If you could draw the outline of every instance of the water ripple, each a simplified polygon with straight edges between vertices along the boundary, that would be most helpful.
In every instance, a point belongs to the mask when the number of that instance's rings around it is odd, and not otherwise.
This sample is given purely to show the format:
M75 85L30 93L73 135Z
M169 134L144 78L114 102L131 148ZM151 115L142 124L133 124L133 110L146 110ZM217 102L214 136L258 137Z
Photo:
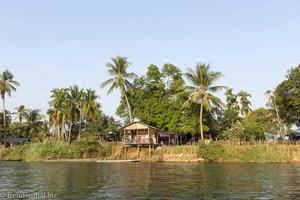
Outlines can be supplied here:
M38 163L13 162L0 162L0 193L20 193L49 192L57 194L60 199L174 199L259 199L263 200L272 199L300 199L300 166L291 164L257 164L251 163L245 164L204 163L190 164L138 163Z

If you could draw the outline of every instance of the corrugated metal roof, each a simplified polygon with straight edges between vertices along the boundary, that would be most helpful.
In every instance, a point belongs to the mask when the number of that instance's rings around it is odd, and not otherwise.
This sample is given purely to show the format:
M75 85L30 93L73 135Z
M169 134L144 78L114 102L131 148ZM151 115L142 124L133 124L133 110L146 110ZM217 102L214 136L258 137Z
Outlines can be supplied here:
M30 141L29 140L29 138L25 138L17 137L7 136L9 137L5 137L3 141L6 143L22 143Z

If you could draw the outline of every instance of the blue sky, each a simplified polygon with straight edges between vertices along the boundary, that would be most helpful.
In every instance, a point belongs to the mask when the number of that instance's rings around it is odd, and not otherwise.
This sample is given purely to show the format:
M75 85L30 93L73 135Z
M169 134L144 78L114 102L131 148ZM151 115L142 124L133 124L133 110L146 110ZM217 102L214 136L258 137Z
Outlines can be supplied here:
M106 94L107 88L101 90L100 83L109 78L105 65L113 57L117 55L127 56L132 63L130 70L139 75L145 74L148 65L153 64L160 66L167 62L175 65L185 72L187 67L194 67L197 62L210 62L213 70L219 70L225 75L219 83L234 88L234 92L245 90L252 94L252 100L253 108L265 106L266 100L264 92L277 86L285 77L287 70L300 63L300 25L299 1L253 0L249 1L229 0L208 1L156 0L147 1L133 0L120 1L112 0L108 1L78 0L23 0L0 0L0 72L8 68L21 84L16 93L6 100L9 111L22 104L29 108L38 108L45 112L51 95L50 90L59 87L66 87L76 84L81 87L94 89L100 97L101 108L106 114L115 115L115 110L119 103L120 96L118 90L108 97Z

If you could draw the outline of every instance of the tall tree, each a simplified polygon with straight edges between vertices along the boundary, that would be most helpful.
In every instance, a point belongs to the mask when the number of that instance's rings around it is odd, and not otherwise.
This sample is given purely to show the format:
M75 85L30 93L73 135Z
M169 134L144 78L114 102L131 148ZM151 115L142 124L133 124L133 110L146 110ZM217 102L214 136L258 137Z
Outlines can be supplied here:
M22 123L22 119L23 120L26 113L26 110L24 105L21 105L15 109L17 110L16 114L16 119L18 119L20 123Z
M121 93L121 96L125 98L127 106L129 118L129 122L132 123L132 118L131 109L128 98L128 93L131 94L133 93L131 84L128 79L133 79L137 77L137 75L133 73L128 73L127 70L131 63L127 61L127 57L122 57L118 56L114 58L112 58L112 62L107 64L108 69L108 73L113 77L103 82L101 85L102 88L108 85L110 85L110 87L107 93L108 94L109 94L115 89L119 89Z
M130 98L130 104L133 108L134 116L145 123L149 124L158 128L162 130L167 130L174 133L178 132L182 132L183 127L189 125L181 123L183 116L181 106L182 104L178 100L175 95L179 88L183 88L184 83L181 72L178 68L173 65L169 64L165 64L161 71L157 66L153 65L149 65L146 75L134 80L133 86L134 94L134 98ZM121 103L117 110L117 114L122 117L125 109L124 105L125 99L124 97Z
M83 90L84 89L78 89L80 88L76 85L69 87L67 95L68 107L66 110L66 111L68 114L70 125L68 139L69 143L70 141L70 137L72 129L72 127L75 121L78 121L79 125L78 141L79 140L80 140L82 128L82 120L83 112L82 114L83 103L83 99L85 94Z
M200 104L200 112L199 116L200 126L201 139L204 140L203 129L203 111L204 109L209 112L212 110L212 105L218 106L222 106L224 105L220 99L212 94L213 93L225 88L224 86L216 86L212 85L223 76L221 72L210 71L210 65L203 63L198 63L194 70L192 68L188 68L188 72L185 74L187 78L193 85L191 86L186 86L186 90L178 94L183 95L187 95L188 99L183 105L183 107L190 107L193 103Z
M238 104L238 103L237 99L238 95L233 94L233 90L232 88L228 88L225 93L226 98L227 108L235 112L239 112L240 108Z
M300 80L300 63L297 67L290 70L289 70L285 80L280 83L276 88L274 92L275 98L276 103L278 107L280 117L287 123L290 125L295 124L300 127Z
M64 120L65 122L66 114L66 109L67 105L66 103L67 93L67 89L65 88L60 89L56 88L51 91L52 93L51 99L50 103L49 101L50 107L47 112L47 113L49 116L49 121L52 126L53 124L56 129L57 133L57 139L60 140L62 135L61 136Z
M87 121L89 121L93 118L95 117L95 118L99 117L100 112L100 105L97 101L98 96L94 93L96 92L90 89L87 89L84 96L83 103L82 111Z
M4 125L4 129L6 126L6 115L5 100L5 96L7 93L10 97L12 91L16 91L16 87L20 85L17 81L13 80L14 77L12 73L6 69L5 71L0 74L0 94L3 101L3 107Z
M40 110L36 109L31 109L26 111L24 117L26 121L25 124L25 128L27 136L37 135L42 128L44 124L43 121L44 117L40 114Z
M241 114L246 118L251 114L252 110L250 107L251 106L251 102L250 102L249 98L251 98L251 96L248 92L242 91L241 90L238 94L238 95L240 98L240 102L242 107L241 108Z
M284 128L282 126L282 121L279 115L279 108L276 102L276 98L273 92L274 91L269 90L268 89L266 93L265 93L268 99L268 101L267 105L271 110L271 111L275 112L277 120L276 119L277 123L276 123L279 129L280 133L283 131L280 129Z

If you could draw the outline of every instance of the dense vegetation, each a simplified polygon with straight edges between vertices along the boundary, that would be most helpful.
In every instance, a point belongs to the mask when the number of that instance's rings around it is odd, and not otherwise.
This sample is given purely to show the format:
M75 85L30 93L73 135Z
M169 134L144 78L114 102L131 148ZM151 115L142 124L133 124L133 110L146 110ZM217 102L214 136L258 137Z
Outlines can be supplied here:
M215 85L222 76L221 72L211 70L210 65L199 63L193 68L189 68L186 73L182 73L180 69L173 64L167 63L160 68L155 65L149 65L146 74L139 77L135 74L127 71L131 64L126 57L119 57L112 58L112 62L107 64L108 72L112 77L102 83L101 87L109 86L108 95L115 89L120 90L120 103L115 113L126 122L140 121L172 133L179 133L189 140L194 141L198 139L211 138L215 140L229 140L237 144L252 143L265 140L265 133L276 135L282 140L289 132L289 127L293 125L300 125L300 66L289 70L285 80L276 87L274 91L266 91L267 103L265 108L251 110L251 95L245 91L234 92L233 88ZM15 111L8 111L5 106L6 96L11 96L20 85L14 78L13 74L6 69L0 76L0 93L3 104L3 110L0 114L0 138L11 135L29 137L33 146L18 147L20 154L28 152L28 148L37 148L37 153L42 146L51 146L53 142L58 144L60 150L54 150L59 158L61 153L66 157L72 157L73 154L81 157L88 152L101 152L101 145L96 148L89 138L96 143L100 141L120 141L119 130L122 124L113 118L104 114L98 101L99 97L93 89L83 89L76 85L63 88L56 88L50 91L51 95L47 117L40 114L40 109L29 109L22 105L18 106ZM220 97L215 96L215 92L224 90L225 102L222 102ZM210 147L202 143L198 146L205 152L210 151ZM217 150L214 154L219 154L224 150ZM47 152L42 152L43 156L48 156ZM72 146L65 147L69 142Z

